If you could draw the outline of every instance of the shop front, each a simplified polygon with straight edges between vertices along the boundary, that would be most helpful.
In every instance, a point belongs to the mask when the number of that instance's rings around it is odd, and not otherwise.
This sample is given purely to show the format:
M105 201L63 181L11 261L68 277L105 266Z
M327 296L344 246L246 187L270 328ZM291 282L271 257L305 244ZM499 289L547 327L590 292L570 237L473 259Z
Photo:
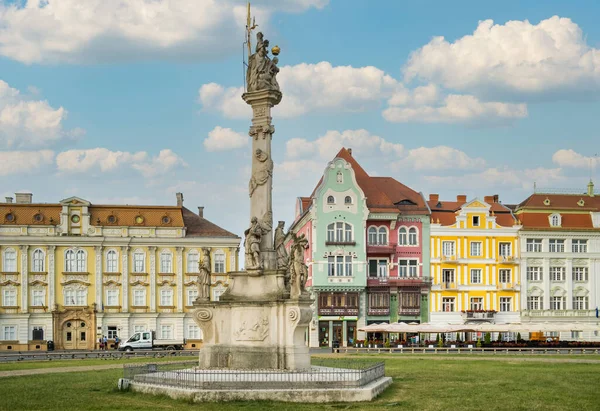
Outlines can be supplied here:
M356 340L357 324L357 317L343 318L338 317L334 318L321 317L319 320L319 347L331 347L338 344L341 347L353 346Z

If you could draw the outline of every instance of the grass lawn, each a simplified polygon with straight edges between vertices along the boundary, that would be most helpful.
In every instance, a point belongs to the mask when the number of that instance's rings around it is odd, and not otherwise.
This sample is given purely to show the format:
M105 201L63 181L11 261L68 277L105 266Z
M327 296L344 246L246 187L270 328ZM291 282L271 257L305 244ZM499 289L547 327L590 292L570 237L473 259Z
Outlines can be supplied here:
M0 382L0 410L213 410L217 411L274 409L281 410L333 410L337 409L368 410L392 409L397 410L479 410L483 409L532 410L597 410L600 403L600 391L597 385L597 379L600 374L600 364L543 362L501 361L471 360L462 362L460 358L429 358L400 359L383 355L379 357L386 362L386 373L394 379L394 384L372 403L346 404L295 404L263 402L190 404L186 402L116 390L116 383L123 370L111 370L3 378Z
M166 361L170 362L183 361L194 361L197 357L174 357L164 356L166 357L146 358L128 358L124 359L118 358L96 359L55 360L33 361L29 361L5 363L0 363L0 371L7 371L31 369L56 368L67 367L86 366L109 365L114 364L137 363L163 362Z

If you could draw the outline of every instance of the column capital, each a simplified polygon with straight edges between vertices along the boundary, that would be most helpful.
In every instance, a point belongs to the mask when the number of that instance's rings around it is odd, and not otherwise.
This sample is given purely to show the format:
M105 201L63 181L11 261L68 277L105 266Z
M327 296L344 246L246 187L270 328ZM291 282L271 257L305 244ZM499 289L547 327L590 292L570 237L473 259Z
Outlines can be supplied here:
M185 247L176 247L176 251L179 253L183 252L184 248Z
M29 247L29 245L22 245L21 246L20 245L21 251L26 252L28 251Z
M124 252L126 252L130 251L131 247L129 246L121 246L121 250Z
M53 252L56 250L56 246L54 245L49 245L48 247L48 251Z
M148 249L151 252L155 252L157 250L157 246L149 246Z

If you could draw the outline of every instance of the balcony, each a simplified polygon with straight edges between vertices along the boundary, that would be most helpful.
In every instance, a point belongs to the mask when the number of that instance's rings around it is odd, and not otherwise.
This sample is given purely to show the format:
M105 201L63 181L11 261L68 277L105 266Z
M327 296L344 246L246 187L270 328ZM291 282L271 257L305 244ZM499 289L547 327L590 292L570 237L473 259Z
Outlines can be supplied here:
M368 315L381 316L389 315L390 313L390 309L389 307L383 308L382 307L374 308L369 307L367 311L369 311L367 313Z
M443 255L441 258L441 262L446 263L454 264L458 264L458 257L455 255Z
M444 290L457 290L458 288L458 286L456 282L442 282L440 285L441 289Z
M388 286L400 287L405 286L412 286L416 287L429 286L431 283L431 277L368 277L367 280L367 287Z
M498 258L498 262L504 264L517 264L519 263L519 259L514 256L499 256Z
M500 290L519 291L520 289L520 284L510 283L498 283L497 285L497 289Z
M368 255L379 255L394 254L396 250L397 244L395 243L388 243L390 244L382 245L378 245L368 244L366 250Z
M523 316L536 317L595 317L595 310L525 310L521 312Z
M358 307L329 307L321 308L321 306L318 310L318 314L322 316L358 316Z
M420 315L421 311L420 308L410 307L399 307L399 315L403 315L416 316Z
M346 241L326 241L325 244L327 246L355 246L357 242L353 241L345 242Z
M463 315L467 314L466 315L466 319L470 321L490 321L494 320L496 312L495 311L491 311L467 310Z

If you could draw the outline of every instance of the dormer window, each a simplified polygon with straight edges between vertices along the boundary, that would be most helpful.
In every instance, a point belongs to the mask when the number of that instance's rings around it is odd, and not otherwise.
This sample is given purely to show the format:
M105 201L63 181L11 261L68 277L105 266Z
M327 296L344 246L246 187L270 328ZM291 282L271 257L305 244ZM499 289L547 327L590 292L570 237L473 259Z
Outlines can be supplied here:
M551 214L549 218L550 226L553 227L560 227L561 225L561 215L559 214Z
M472 225L475 227L479 227L480 225L480 217L478 216L473 216L472 219Z
M336 178L337 183L341 184L342 182L343 184L343 174L340 170L339 172L338 170Z
M350 196L346 196L345 199L345 201L344 201L346 205L351 205L352 203L352 198Z
M327 199L327 204L335 204L335 200L334 196L328 196Z

